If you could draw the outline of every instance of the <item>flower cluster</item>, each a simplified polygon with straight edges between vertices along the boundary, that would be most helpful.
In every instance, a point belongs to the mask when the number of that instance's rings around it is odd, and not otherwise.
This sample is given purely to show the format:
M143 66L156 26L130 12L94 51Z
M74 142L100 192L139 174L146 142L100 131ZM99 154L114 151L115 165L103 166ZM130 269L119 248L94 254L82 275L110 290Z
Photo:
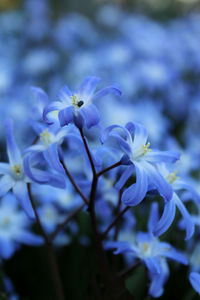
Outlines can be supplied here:
M51 277L53 289L49 292L56 299L72 298L70 284L79 278L83 286L81 297L85 299L114 299L137 298L137 291L145 298L149 295L156 298L166 293L167 297L181 298L196 292L200 295L200 246L198 241L200 221L200 143L199 134L200 116L199 93L200 58L199 45L200 38L198 13L169 20L164 24L147 17L126 11L113 4L101 5L93 15L95 22L80 13L62 13L62 17L52 18L49 0L26 0L23 5L23 11L15 10L0 14L0 42L1 46L0 79L0 116L2 120L0 131L1 150L0 167L0 256L5 289L8 297L18 292L20 279L28 271L20 264L18 280L11 284L7 276L16 277L8 266L25 255L23 251L39 253L45 251ZM175 278L179 278L179 285L184 287L172 296L164 284L172 285ZM60 280L55 254L59 259L62 276ZM143 279L139 278L142 269L146 275ZM78 292L73 291L75 299L79 297ZM30 298L28 294L24 291L23 298ZM62 282L66 285L63 293ZM149 288L144 288L146 280ZM170 265L171 258L175 263ZM90 271L90 260L93 267ZM142 288L137 284L140 280ZM69 86L63 85L64 80Z
M195 226L195 216L189 213L184 202L190 199L198 211L200 207L200 196L190 184L180 178L174 170L174 164L180 160L180 152L169 150L165 151L154 149L149 142L147 129L138 122L129 122L124 126L115 124L104 128L101 119L96 99L114 93L117 97L121 96L121 91L115 84L95 92L99 77L88 76L83 82L77 92L73 92L66 86L59 91L58 96L60 102L50 102L49 97L42 89L37 87L32 88L42 109L38 111L30 123L36 135L31 145L20 151L15 141L13 121L9 119L5 119L5 128L8 162L0 162L1 177L0 182L0 194L2 198L1 217L1 225L0 253L3 258L9 258L15 251L19 242L25 243L29 245L41 245L45 242L53 252L53 245L61 247L69 244L72 236L76 236L79 230L76 223L72 220L82 211L91 216L91 227L101 263L107 270L98 269L102 277L101 281L109 290L107 278L113 274L112 268L107 261L106 251L114 249L114 254L124 255L128 262L145 264L150 281L149 294L154 297L160 297L164 291L164 285L169 277L168 258L172 259L184 265L188 264L187 255L178 251L169 242L159 241L158 237L167 231L173 223L177 206L181 214L182 218L178 224L178 230L186 228L186 240L191 239L194 234ZM140 207L145 201L145 206L152 209L147 224L148 232L142 232L135 229L138 219L134 212L133 207ZM16 199L31 221L36 222L40 229L41 237L27 231L28 218L17 210ZM195 271L191 271L189 278L193 287L198 291L199 274ZM79 236L79 241L86 246L93 242L85 236ZM117 215L113 220L113 212L117 207ZM159 219L159 205L163 212ZM178 190L183 190L185 194L179 195ZM160 201L152 203L152 198ZM68 232L64 231L68 223Z

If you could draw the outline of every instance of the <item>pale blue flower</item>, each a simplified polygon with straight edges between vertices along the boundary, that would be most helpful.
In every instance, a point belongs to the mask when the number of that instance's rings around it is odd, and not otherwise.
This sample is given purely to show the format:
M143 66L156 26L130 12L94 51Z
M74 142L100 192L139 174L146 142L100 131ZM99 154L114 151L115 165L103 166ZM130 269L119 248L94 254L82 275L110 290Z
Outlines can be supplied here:
M168 202L172 196L172 189L169 183L164 178L156 168L156 164L161 162L172 163L179 159L179 155L177 152L169 151L161 151L150 149L150 143L147 143L147 138L148 136L146 128L139 124L135 123L129 123L124 127L113 125L104 130L101 136L102 144L110 137L114 138L123 152L125 153L124 160L126 162L127 166L121 177L116 185L118 189L122 188L130 176L136 173L136 183L124 190L122 197L122 201L127 205L134 206L140 203L145 196L148 190L157 189L161 196L165 198ZM132 138L133 131L134 133Z
M2 200L0 206L0 256L6 259L11 257L18 248L19 248L20 244L24 244L34 246L39 246L43 244L43 238L32 233L31 233L29 228L31 224L30 224L29 220L23 212L18 209L17 202L15 198L12 194L8 193Z

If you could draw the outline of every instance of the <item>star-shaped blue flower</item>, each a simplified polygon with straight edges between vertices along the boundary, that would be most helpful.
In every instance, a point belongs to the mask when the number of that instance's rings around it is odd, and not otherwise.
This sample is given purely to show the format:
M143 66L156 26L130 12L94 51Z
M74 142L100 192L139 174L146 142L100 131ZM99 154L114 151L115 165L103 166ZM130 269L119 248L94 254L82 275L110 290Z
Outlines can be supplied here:
M122 201L127 205L134 206L140 203L144 198L148 190L157 189L161 196L167 201L171 199L173 191L171 186L160 173L156 167L156 164L163 162L168 163L173 163L180 157L179 153L172 151L161 151L150 149L150 143L147 143L148 134L146 128L139 124L135 123L129 123L124 127L113 125L104 130L101 136L102 144L110 137L114 138L123 152L125 153L124 159L121 161L127 164L127 166L121 177L116 185L118 189L122 188L131 175L136 174L136 183L133 184L124 191L122 197Z
M52 124L52 122L48 117L49 113L53 111L57 111L61 127L67 125L70 123L74 123L77 127L81 128L85 125L89 128L98 124L100 120L99 113L96 107L92 102L96 99L104 96L110 93L118 95L121 95L121 91L117 87L112 85L105 88L95 93L94 93L97 85L101 78L90 76L85 78L77 92L72 92L66 85L61 89L58 95L59 101L53 102L49 105L45 107L43 114L44 119L48 124Z

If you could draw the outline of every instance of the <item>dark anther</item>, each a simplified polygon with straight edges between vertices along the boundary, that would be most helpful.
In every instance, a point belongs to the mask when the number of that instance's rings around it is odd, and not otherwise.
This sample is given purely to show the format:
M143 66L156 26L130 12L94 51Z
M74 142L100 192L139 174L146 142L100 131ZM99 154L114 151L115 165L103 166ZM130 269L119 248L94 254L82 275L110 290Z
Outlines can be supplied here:
M77 105L79 106L77 107L80 107L85 103L82 101L83 100L79 101Z

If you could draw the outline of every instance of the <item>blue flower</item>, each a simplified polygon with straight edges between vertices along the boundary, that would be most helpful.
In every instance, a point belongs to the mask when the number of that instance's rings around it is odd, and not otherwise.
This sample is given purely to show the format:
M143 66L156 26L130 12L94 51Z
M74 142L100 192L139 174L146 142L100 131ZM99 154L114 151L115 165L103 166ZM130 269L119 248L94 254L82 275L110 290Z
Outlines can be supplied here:
M34 218L34 213L30 201L27 189L27 183L31 181L26 175L24 171L23 165L23 161L22 156L13 136L13 123L11 119L7 119L5 123L6 132L7 152L9 163L3 163L5 162L0 163L0 173L2 176L0 180L0 196L4 196L8 191L12 189L13 193L14 194L29 217Z
M29 220L26 216L23 211L18 210L17 202L15 198L12 194L8 193L2 200L0 206L0 257L6 259L10 258L19 247L20 243L35 246L39 246L43 244L43 240L42 237L36 235L30 232L29 228L30 224Z
M27 156L24 161L23 158L17 145L13 135L13 123L11 119L7 119L5 123L6 133L7 148L7 152L9 163L0 162L0 175L3 175L0 179L0 197L5 195L8 191L12 189L13 193L16 197L22 207L30 218L35 218L34 212L29 198L27 187L27 183L30 183L32 180L44 184L49 184L54 186L63 188L65 185L61 176L59 177L55 175L50 172L46 172L42 170L35 169L31 173L29 164L30 156Z
M162 217L156 225L154 229L154 235L159 236L165 232L169 228L173 221L175 217L176 207L178 208L183 218L185 229L186 227L186 240L188 240L193 235L194 231L194 223L192 217L188 212L185 206L179 197L177 193L178 189L179 190L185 189L189 191L194 198L198 201L200 200L200 197L194 189L187 183L182 180L176 175L176 171L170 173L170 172L166 167L164 164L159 164L158 168L161 173L171 186L173 190L173 193L171 198L169 202L165 203L165 205Z
M52 234L56 228L58 226L63 223L66 219L66 214L60 212L53 204L54 203L45 203L43 206L39 207L38 212L42 225L47 234ZM65 246L71 242L71 237L66 231L66 226L55 236L54 241L54 245L59 246ZM72 222L67 226L70 231L71 234L76 234L77 232L77 224Z
M136 172L136 183L127 188L122 195L122 201L127 205L134 206L140 203L145 196L148 190L157 189L161 196L168 201L172 198L172 188L156 168L156 164L161 162L172 163L179 159L179 155L177 152L169 151L161 151L150 149L150 143L147 143L147 136L148 136L146 128L139 124L135 123L129 123L124 127L113 125L104 130L101 136L102 144L110 137L112 137L117 141L119 146L125 154L124 161L128 165L123 173L116 186L119 190L122 188L128 179L132 175ZM114 128L116 130L121 130L121 135L118 131L113 132ZM134 139L131 135L134 130Z
M50 203L46 203L48 204L43 204L38 210L39 215L42 223L47 233L52 233L55 229L57 225L63 222L66 218L66 217L64 214L60 214L54 205Z
M36 131L37 135L39 138L36 144L33 145L25 149L24 153L30 152L31 153L42 153L43 155L43 159L45 159L49 165L57 171L63 173L64 173L64 171L59 159L58 148L62 143L67 134L68 130L68 128L62 128L58 127L58 124L56 124L49 126L43 124L38 122L32 122L32 126L35 131Z
M63 190L66 186L65 177L64 179L64 174L63 174L56 172L52 169L43 170L38 168L38 165L42 164L41 163L41 157L39 157L30 153L24 159L23 163L24 171L28 177L32 181L41 184L45 184L58 188L62 188ZM59 162L58 152L57 151L55 143L52 149L52 152L48 155L56 156L48 163L51 163L53 167L57 168L57 167L54 162ZM62 172L61 166L60 168L60 172Z
M53 124L48 118L48 114L53 111L58 111L58 115L61 127L67 125L70 123L74 123L77 127L81 128L85 125L89 128L98 124L100 120L98 111L96 106L91 102L96 99L104 96L108 94L108 93L112 93L117 95L121 95L121 91L115 86L110 86L103 89L94 94L97 85L100 79L99 78L90 76L85 78L77 92L73 93L66 85L60 91L58 96L60 101L54 102L49 105L44 109L43 116L44 120L49 124Z
M66 214L70 213L77 208L82 204L82 200L79 195L78 195L74 192L73 187L69 184L67 185L67 189L63 189L57 188L51 186L35 184L32 187L32 191L33 197L39 201L42 205L46 203L54 205L58 207L59 211L63 211Z
M151 211L148 223L148 233L140 232L136 235L135 241L111 241L105 242L105 249L115 249L114 254L126 253L130 255L134 258L138 258L142 262L143 262L148 270L151 282L149 290L150 295L154 297L160 297L163 291L163 286L166 281L168 277L169 272L166 260L167 257L185 265L188 263L186 258L183 254L179 252L168 243L164 242L160 242L157 238L153 236L152 231L157 221L158 215L158 207L157 203L152 203Z

